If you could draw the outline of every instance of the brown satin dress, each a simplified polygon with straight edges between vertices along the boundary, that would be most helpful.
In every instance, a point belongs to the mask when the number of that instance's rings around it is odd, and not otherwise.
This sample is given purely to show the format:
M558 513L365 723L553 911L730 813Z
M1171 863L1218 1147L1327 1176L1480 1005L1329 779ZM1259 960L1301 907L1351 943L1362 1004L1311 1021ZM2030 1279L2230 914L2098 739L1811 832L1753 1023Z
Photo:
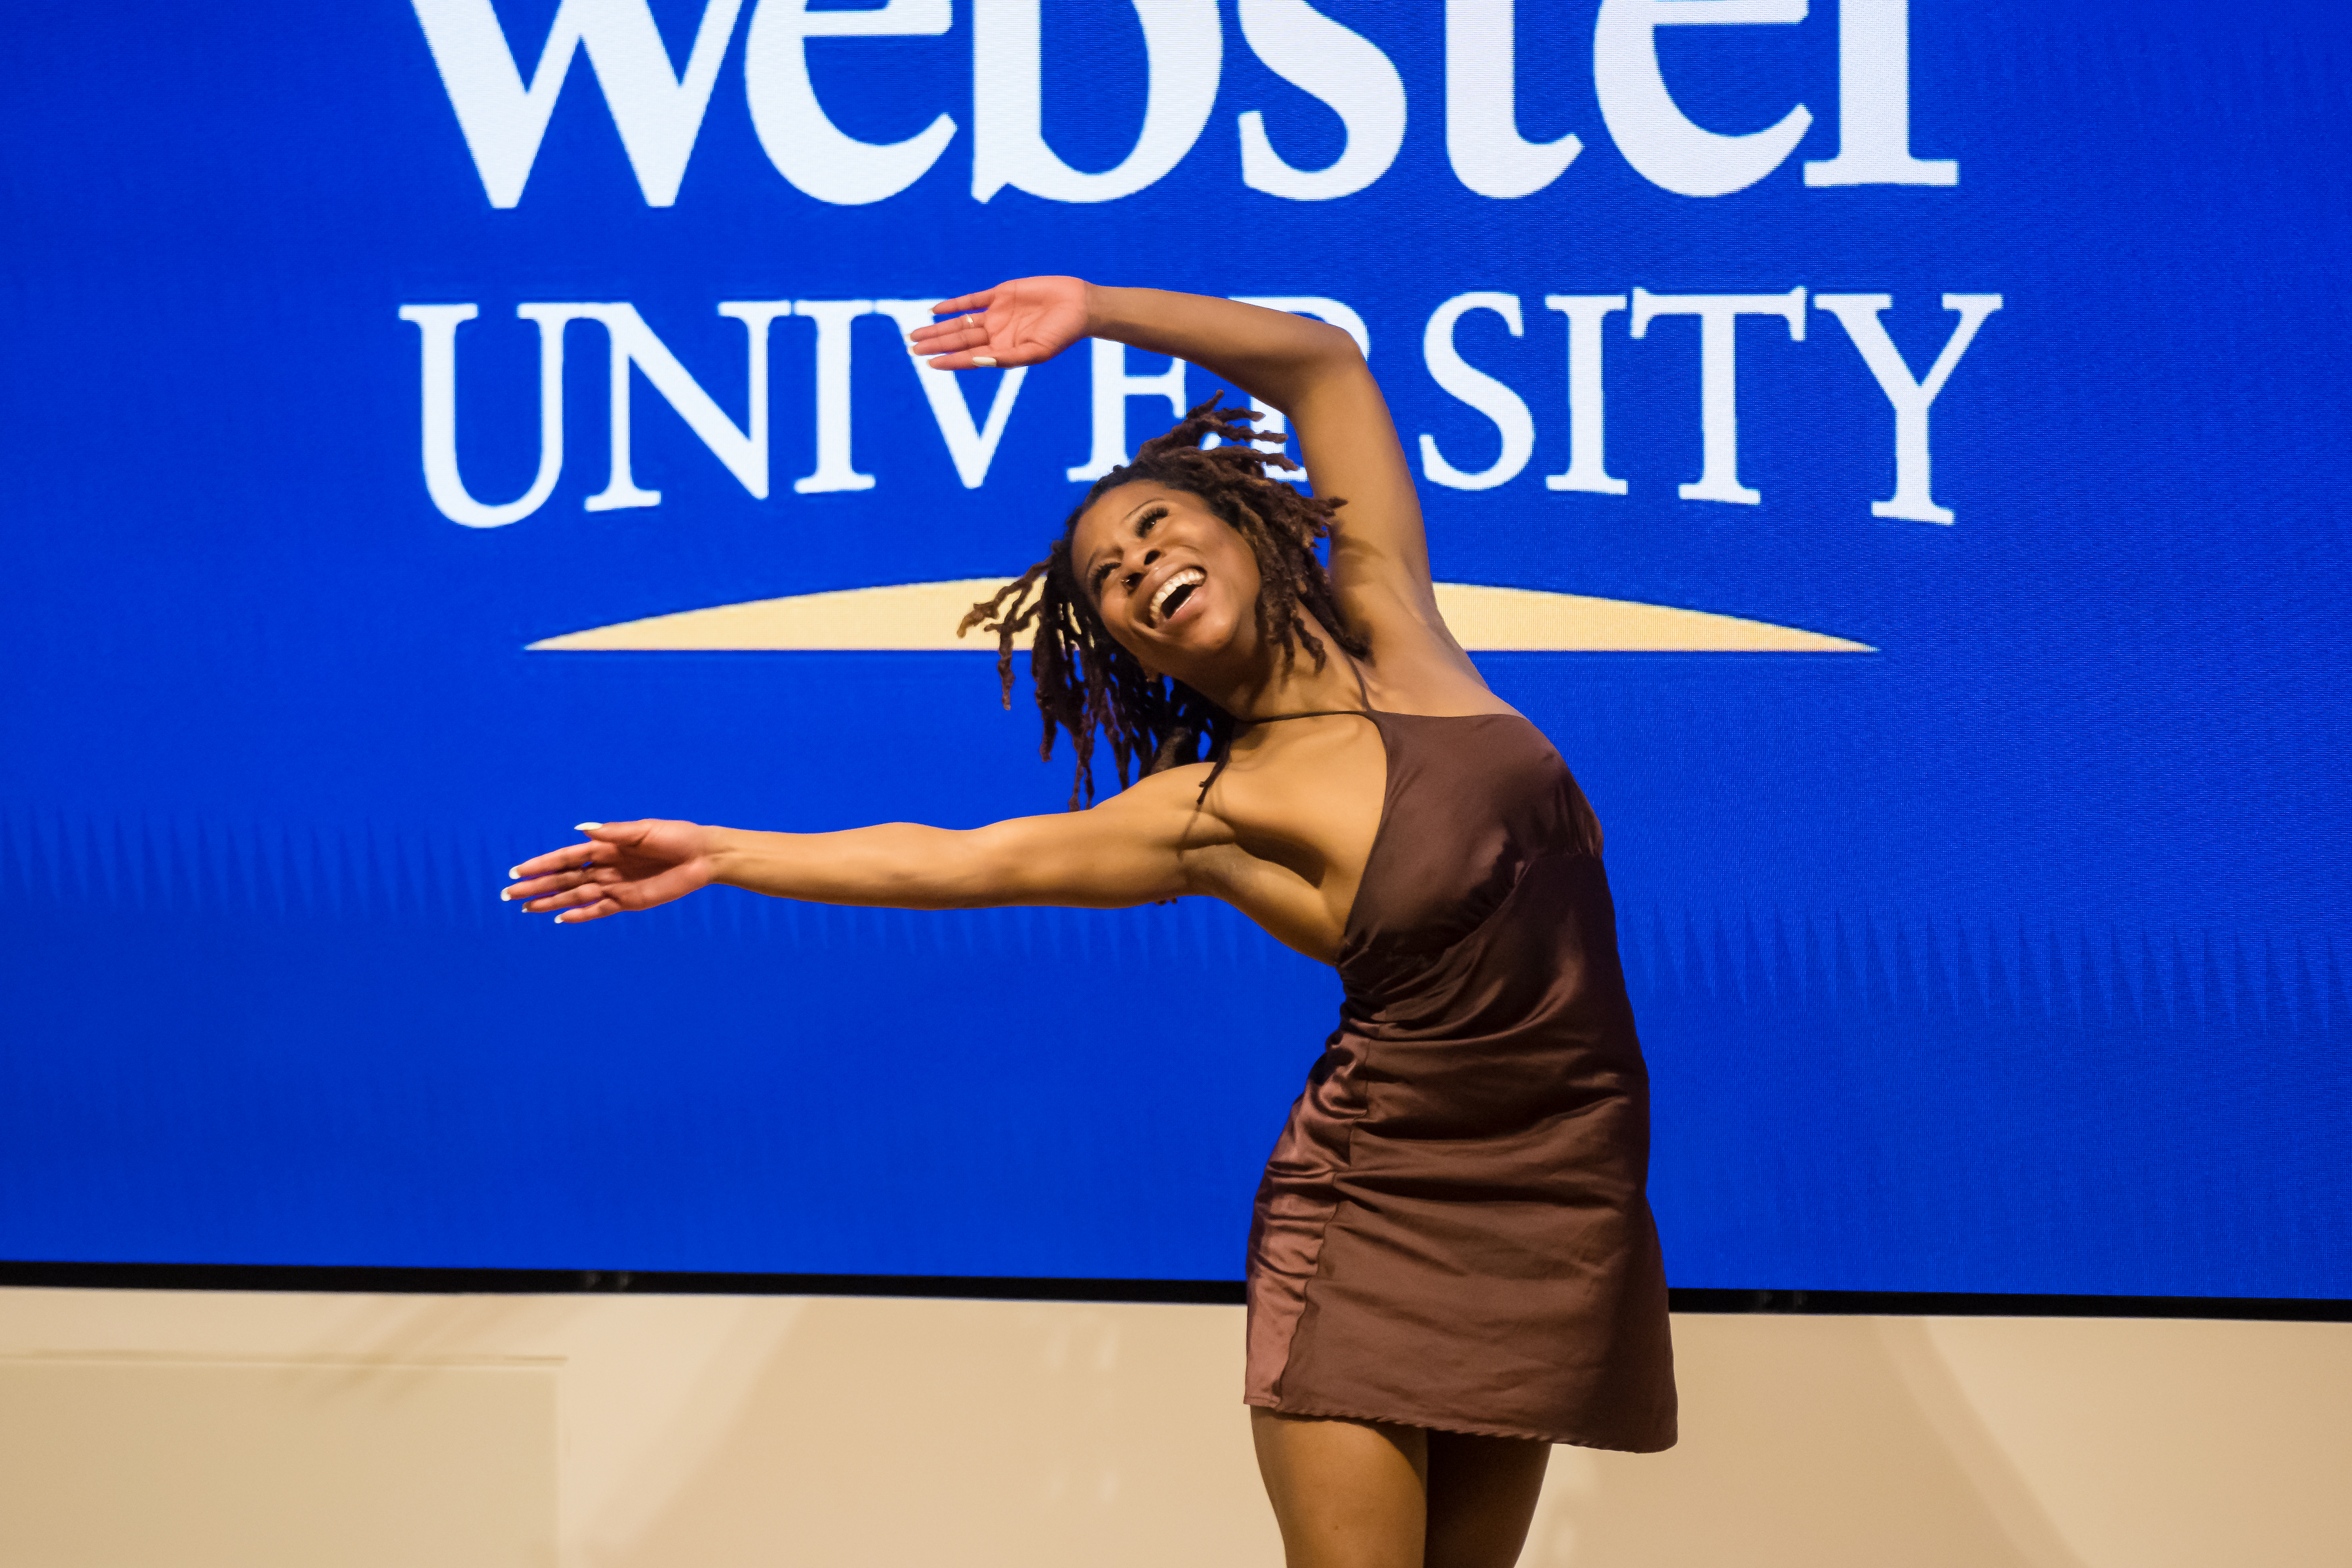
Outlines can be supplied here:
M1388 769L1382 813L1336 963L1345 987L1341 1017L1277 1142L1257 1196L1249 1246L1246 1403L1291 1415L1384 1421L1435 1429L1643 1452L1672 1447L1677 1423L1665 1282L1644 1187L1648 1152L1648 1083L1622 973L1596 817L1553 746L1517 714L1439 717L1363 711L1382 735Z

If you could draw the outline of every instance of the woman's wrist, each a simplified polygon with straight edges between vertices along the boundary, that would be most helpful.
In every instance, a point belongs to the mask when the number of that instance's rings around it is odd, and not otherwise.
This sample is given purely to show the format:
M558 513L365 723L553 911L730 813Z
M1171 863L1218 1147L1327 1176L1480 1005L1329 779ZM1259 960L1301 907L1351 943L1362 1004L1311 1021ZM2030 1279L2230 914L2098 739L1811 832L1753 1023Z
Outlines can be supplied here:
M723 826L704 826L700 827L701 839L700 855L709 870L709 880L714 883L740 887L747 858L745 835Z

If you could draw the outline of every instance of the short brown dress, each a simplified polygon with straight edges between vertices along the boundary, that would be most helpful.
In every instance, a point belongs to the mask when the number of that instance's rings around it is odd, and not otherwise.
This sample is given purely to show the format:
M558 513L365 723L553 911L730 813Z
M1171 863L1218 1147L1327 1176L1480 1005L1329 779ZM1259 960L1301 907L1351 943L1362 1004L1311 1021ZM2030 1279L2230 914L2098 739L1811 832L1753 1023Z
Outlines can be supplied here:
M1676 1410L1664 1272L1644 1189L1648 1152L1647 1079L1620 963L1597 819L1559 754L1530 721L1513 714L1439 717L1363 711L1383 739L1388 772L1381 822L1342 941L1342 1016L1276 1143L1257 1196L1249 1245L1246 1403L1282 1412L1633 1451L1659 1451L1676 1441Z

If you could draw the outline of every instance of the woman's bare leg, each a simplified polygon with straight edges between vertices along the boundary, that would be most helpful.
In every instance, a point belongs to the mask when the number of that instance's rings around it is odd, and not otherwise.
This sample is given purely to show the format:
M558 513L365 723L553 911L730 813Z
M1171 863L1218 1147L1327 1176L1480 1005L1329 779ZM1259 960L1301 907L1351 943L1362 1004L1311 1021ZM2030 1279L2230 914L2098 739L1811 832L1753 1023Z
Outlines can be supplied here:
M1426 1489L1425 1568L1510 1568L1518 1559L1538 1498L1551 1446L1537 1441L1431 1432L1426 1436Z
M1258 1464L1282 1534L1287 1568L1423 1568L1425 1529L1428 1434L1418 1428L1383 1424L1286 1416L1260 1408L1251 1411Z
M1260 1468L1281 1530L1288 1568L1511 1568L1519 1555L1538 1500L1550 1447L1539 1442L1434 1432L1400 1425L1294 1417L1254 1408L1253 1429Z

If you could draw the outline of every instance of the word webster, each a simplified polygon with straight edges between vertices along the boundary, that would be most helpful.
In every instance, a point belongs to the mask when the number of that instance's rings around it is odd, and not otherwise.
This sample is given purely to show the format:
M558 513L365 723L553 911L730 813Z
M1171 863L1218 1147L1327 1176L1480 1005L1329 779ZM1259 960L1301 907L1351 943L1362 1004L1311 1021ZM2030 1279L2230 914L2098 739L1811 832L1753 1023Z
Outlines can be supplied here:
M411 0L489 203L509 209L520 201L575 55L585 53L646 204L660 208L676 203L744 0L707 0L682 68L675 68L645 0L563 0L528 79L489 0ZM1133 0L1148 65L1140 132L1120 163L1098 173L1073 168L1045 140L1042 0L971 0L970 196L985 203L1007 188L1063 204L1115 201L1143 191L1183 163L1209 127L1227 56L1220 0ZM951 0L889 0L876 8L810 10L808 0L758 0L747 28L740 79L754 132L774 170L806 196L843 206L887 201L929 174L965 127L944 109L913 137L881 144L850 137L828 116L808 68L810 39L940 37L953 25ZM1657 54L1660 29L1802 24L1810 0L1599 0L1589 67L1604 130L1628 164L1652 184L1685 196L1716 197L1748 188L1780 167L1812 127L1812 110L1798 103L1759 132L1726 135L1698 125L1679 107ZM1390 172L1407 134L1407 89L1394 64L1375 43L1299 0L1236 0L1243 43L1266 68L1334 113L1345 132L1341 153L1322 167L1297 168L1275 146L1261 108L1243 110L1234 121L1243 184L1286 200L1326 201L1361 193ZM1518 36L1512 0L1445 0L1443 126L1448 164L1463 186L1495 200L1523 198L1556 182L1584 150L1577 133L1537 143L1521 136L1515 113ZM1839 153L1803 165L1807 186L1955 185L1958 163L1910 153L1909 0L1838 0Z

